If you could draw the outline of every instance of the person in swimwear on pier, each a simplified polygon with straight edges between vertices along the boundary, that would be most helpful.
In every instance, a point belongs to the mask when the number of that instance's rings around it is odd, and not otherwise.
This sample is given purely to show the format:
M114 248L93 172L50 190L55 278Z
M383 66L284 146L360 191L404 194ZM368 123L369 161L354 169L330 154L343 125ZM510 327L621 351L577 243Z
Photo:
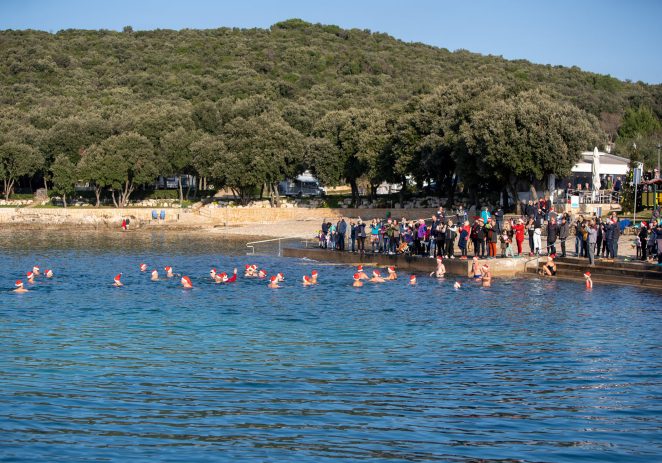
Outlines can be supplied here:
M394 266L390 266L387 268L388 272L388 278L387 276L386 280L396 280L397 278L397 274Z
M434 276L437 278L443 278L446 272L445 265L443 264L443 260L441 256L437 256L436 260L437 262L437 266L436 270L430 273L430 276Z
M354 279L352 286L355 287L361 287L363 286L363 282L361 280L360 273L355 273L353 276L353 281Z
M312 270L311 275L311 284L317 284L318 272L317 270Z
M277 275L273 275L270 279L270 283L268 284L268 288L275 289L280 288L280 286L278 284L278 279Z
M415 275L411 275L409 279L409 284L411 285L415 285L417 284L417 280Z
M363 265L358 265L357 269L357 273L359 276L359 278L363 280L363 279L367 280L371 279L369 277L364 271Z
M372 278L369 279L370 282L377 283L381 283L385 282L385 279L381 277L379 270L373 270L372 275L373 275Z
M182 285L184 289L191 289L193 288L192 283L189 277L187 276L182 276L181 280L180 280Z
M12 291L18 293L24 293L29 291L24 287L24 286L23 282L21 280L17 280L15 283L15 289Z
M159 279L159 275L157 269L153 269L151 273L151 281L158 281Z
M114 281L113 285L117 287L119 287L123 286L121 279L122 273L119 273L114 277Z

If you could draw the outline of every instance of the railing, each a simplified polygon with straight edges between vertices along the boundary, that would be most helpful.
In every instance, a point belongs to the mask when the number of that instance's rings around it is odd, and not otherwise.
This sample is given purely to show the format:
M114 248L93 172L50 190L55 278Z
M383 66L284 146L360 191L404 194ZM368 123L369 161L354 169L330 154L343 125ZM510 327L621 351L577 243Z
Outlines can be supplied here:
M300 237L294 236L289 237L283 237L249 242L246 245L247 248L251 248L251 252L247 253L247 255L255 255L255 244L261 244L271 242L278 242L278 256L280 257L282 252L282 248L281 241L286 240L298 239Z
M620 197L619 193L612 190L580 190L572 189L566 191L565 198L568 203L570 202L572 196L579 196L580 203L587 204L605 204L618 203Z

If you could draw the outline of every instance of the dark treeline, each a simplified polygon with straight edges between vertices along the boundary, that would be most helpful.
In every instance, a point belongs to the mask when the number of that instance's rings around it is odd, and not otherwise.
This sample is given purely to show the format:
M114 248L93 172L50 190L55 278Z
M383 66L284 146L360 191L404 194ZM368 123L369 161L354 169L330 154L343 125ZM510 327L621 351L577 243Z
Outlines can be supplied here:
M474 199L486 191L514 192L518 183L544 179L547 174L565 175L583 150L615 141L622 153L653 163L662 112L662 86L627 82L573 68L540 65L398 41L388 35L308 23L295 19L276 24L269 29L162 30L135 32L128 26L123 32L66 30L53 34L37 31L0 31L0 168L7 197L17 186L46 187L62 195L72 194L75 184L82 181L94 186L98 200L110 196L116 205L126 205L135 190L161 176L194 175L217 188L230 188L243 200L265 191L277 202L276 182L310 168L326 185L350 184L356 200L360 183L373 192L382 181L402 182L405 177L434 184L438 194L453 197L460 181L463 191ZM180 185L180 197L188 194Z

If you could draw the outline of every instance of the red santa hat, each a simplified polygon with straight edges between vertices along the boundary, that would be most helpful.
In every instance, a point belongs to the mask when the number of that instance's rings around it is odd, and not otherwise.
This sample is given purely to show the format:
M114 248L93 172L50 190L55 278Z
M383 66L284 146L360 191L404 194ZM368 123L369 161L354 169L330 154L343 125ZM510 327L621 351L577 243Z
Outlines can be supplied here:
M30 279L34 277L34 275L32 271L28 271L26 274L27 278Z
M411 275L409 279L411 281L409 282L414 282L416 281L416 277L415 275Z
M437 262L438 261L442 261L443 259L441 255L440 255L436 257Z
M363 265L358 265L357 269L359 272L363 271Z
M45 272L45 275L48 277L52 277L53 275L53 271L51 269L47 269Z
M283 273L278 273L277 276L282 280L284 280L284 276Z
M591 275L590 271L588 271L584 273L584 276L587 277L591 277Z
M389 266L388 268L388 272L391 273L395 273L395 267L393 266Z
M258 269L258 265L256 264L252 264L251 267L253 270L257 270Z
M310 282L311 280L311 279L308 275L304 275L303 277L303 281L306 282Z
M264 269L260 269L258 273L259 276L262 277L266 277L267 275L267 271Z
M142 263L141 265L140 263L140 270L142 271L146 271L148 267L146 263Z
M380 276L381 275L379 271L380 270L376 270L376 269L372 271L373 275L378 276Z
M246 264L245 267L245 269L247 269L251 268L251 265L250 264Z
M274 275L270 277L270 281L273 283L274 282L276 282L277 278L277 277L278 276Z
M184 285L192 286L192 283L189 277L187 276L183 276L181 279L181 283Z
M116 282L120 282L122 274L123 273L121 273L117 274L114 278L115 283Z
M32 271L35 273L39 272L40 268L40 267L35 265L35 267L34 265Z
M18 287L23 287L23 283L22 280L16 280L15 285L18 289Z
M318 275L318 271L316 270L312 270L311 274L314 275L312 276Z
M167 272L169 272L173 269L172 268L171 266L167 266L163 269Z
M152 275L156 275L154 274L158 275L158 273L157 269L153 269L151 273Z
M360 279L360 275L359 273L355 273L353 276L354 281L355 280L359 280Z

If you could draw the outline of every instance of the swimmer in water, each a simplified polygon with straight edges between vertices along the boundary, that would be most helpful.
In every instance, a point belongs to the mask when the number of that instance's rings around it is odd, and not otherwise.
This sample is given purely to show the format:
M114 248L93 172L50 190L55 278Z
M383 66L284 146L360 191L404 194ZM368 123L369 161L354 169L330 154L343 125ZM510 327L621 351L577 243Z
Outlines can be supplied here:
M146 272L148 268L148 265L146 263L142 263L141 265L140 263L140 271L142 272Z
M278 284L278 279L277 275L273 275L270 279L270 281L268 285L268 288L276 289L281 287Z
M279 273L276 275L278 282L283 282L285 280L284 277L283 273Z
M266 270L264 269L260 269L258 273L258 278L262 279L266 278L268 274Z
M40 275L40 267L38 266L33 266L32 273L36 276Z
M311 284L317 284L318 272L317 270L312 270L311 275Z
M585 285L586 289L592 289L593 285L593 283L591 277L591 273L587 271L588 272L584 273L585 281Z
M457 280L454 284L454 289L459 290L461 287L461 285Z
M215 268L212 268L210 271L210 276L212 280L216 280L215 279L217 272Z
M304 275L302 278L303 286L311 286L312 284L311 278L307 275Z
M491 272L488 264L486 264L481 267L482 283L482 287L487 287L491 286Z
M360 272L359 274L358 272L353 275L353 281L354 279L352 286L355 287L361 287L363 286L363 282L361 280Z
M35 283L34 278L34 274L32 271L28 271L26 275L27 281L29 284L33 284Z
M122 273L119 273L114 277L114 281L113 285L117 287L119 287L123 286L121 279Z
M15 283L15 289L12 291L18 293L24 293L29 291L24 287L24 286L23 282L21 280L17 280Z
M157 269L153 269L151 273L151 281L158 281L159 279L159 275Z
M53 271L51 269L47 269L44 274L46 278L52 278L54 275Z
M180 280L182 285L184 289L189 289L193 288L192 283L189 277L187 276L182 276L181 280Z
M363 265L358 265L357 269L357 273L359 274L360 279L364 280L362 279L368 280L370 279L366 273L364 271Z
M390 266L387 268L388 272L388 278L387 276L386 280L396 280L397 278L397 274L394 266Z
M473 278L477 280L481 280L482 276L479 264L478 257L474 256L473 259L472 268Z
M166 271L166 277L170 278L174 277L174 272L173 274L172 268L171 266L167 266L163 269Z
M224 282L224 278L227 279L227 274L224 272L220 272L222 273L216 273L214 277L215 284L216 283L222 283Z
M437 264L437 266L436 270L430 273L430 276L434 276L437 278L442 278L444 277L446 272L445 265L443 264L443 260L441 256L437 256L436 260Z
M377 270L373 270L372 275L373 275L371 279L368 281L375 283L381 283L385 282L385 279L381 277L381 275L379 271Z
M409 284L411 285L415 285L417 284L417 280L415 275L411 275L409 279Z
M231 283L236 282L237 278L237 270L235 267L233 270L233 276L229 278L228 278L226 273L223 273L222 283Z

